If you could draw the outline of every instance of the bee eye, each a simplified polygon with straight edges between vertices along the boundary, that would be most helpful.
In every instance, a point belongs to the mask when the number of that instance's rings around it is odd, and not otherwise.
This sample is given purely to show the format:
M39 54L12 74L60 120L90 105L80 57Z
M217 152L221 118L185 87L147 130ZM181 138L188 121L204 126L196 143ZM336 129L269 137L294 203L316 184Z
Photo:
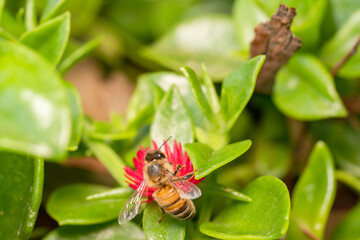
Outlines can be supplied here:
M156 158L161 158L161 154L159 153L157 153L156 156Z

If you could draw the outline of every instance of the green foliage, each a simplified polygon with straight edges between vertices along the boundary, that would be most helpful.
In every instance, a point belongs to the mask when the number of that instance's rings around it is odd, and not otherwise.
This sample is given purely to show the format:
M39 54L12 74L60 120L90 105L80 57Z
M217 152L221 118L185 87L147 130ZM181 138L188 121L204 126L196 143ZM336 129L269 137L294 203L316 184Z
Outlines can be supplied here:
M0 67L1 71L0 84L2 90L0 93L0 125L2 126L0 132L0 144L3 148L15 151L19 151L53 159L62 159L66 153L71 132L71 116L65 88L62 83L59 75L52 70L52 66L37 54L25 47L18 44L8 42L0 41Z
M33 49L37 51L51 63L56 66L59 62L65 50L68 40L70 32L70 13L65 13L58 17L48 21L41 25L23 34L20 39L21 43L28 46Z
M275 239L279 238L286 233L289 224L290 202L290 197L286 185L278 179L270 176L257 178L242 191L252 199L251 203L235 202L229 205L214 218L213 221L203 223L200 227L201 232L212 237L223 239Z
M159 224L162 214L161 210L156 203L152 202L152 203L148 204L144 211L143 222L143 228L145 233L146 239L172 240L176 240L178 239L183 240L185 237L185 222L174 218L167 214L165 214L164 218Z
M360 224L359 220L360 216L360 206L358 203L348 214L343 221L339 224L334 233L331 239L334 240L347 240L356 239L360 237Z
M205 63L209 69L209 73L214 79L219 80L226 76L235 68L240 65L243 61L236 53L239 47L234 32L233 26L231 20L227 15L217 15L201 16L190 19L176 26L173 30L169 32L149 47L143 50L143 55L147 58L155 61L164 66L176 71L181 67L185 65L193 69L199 74L201 73L201 63Z
M109 222L107 223L99 224L95 225L81 226L63 226L58 228L47 235L43 240L61 240L65 239L70 240L86 240L90 239L95 240L115 240L119 239L138 240L146 240L143 231L136 224L130 223L121 226L116 222Z
M353 13L348 20L341 27L331 39L325 43L322 49L320 57L331 68L338 63L340 59L346 55L351 50L358 39L360 34L360 29L359 24L357 24L360 20L360 10ZM359 66L360 58L360 53L358 52L350 59L345 64L340 70L338 75L345 78L357 78L360 74L360 64Z
M90 184L81 184L79 183L65 186L57 189L50 197L46 205L46 209L50 216L54 218L60 225L83 225L101 223L117 218L119 211L126 200L126 198L122 198L107 200L94 200L88 201L86 200L87 196L102 192L109 188L103 186Z
M169 140L169 144L175 139L183 143L193 142L194 136L192 118L191 120L190 114L183 100L179 91L176 87L171 87L160 103L156 112L150 132L151 138L153 140L160 146L170 135L174 138Z
M311 154L308 165L297 183L293 193L291 217L289 230L287 234L289 238L308 239L308 235L304 232L310 232L311 234L319 239L323 239L324 232L327 219L333 203L336 192L336 187L334 165L332 157L326 145L322 142L318 142L315 146Z
M44 170L44 165L42 159L11 153L1 152L0 157L0 224L1 228L0 235L0 239L28 239L34 227L37 215L37 212L40 206L42 193Z
M332 117L345 117L347 113L335 89L333 79L321 62L311 55L296 54L285 67L281 69L277 76L277 80L274 89L274 101L278 108L289 116L299 119L306 120L315 120Z
M222 86L221 97L221 111L225 116L228 122L227 127L228 129L232 129L231 128L245 107L247 103L250 99L253 93L255 86L256 79L261 67L265 60L265 56L258 56L246 62L240 67L234 71L225 78Z
M251 145L251 140L246 140L241 142L231 144L219 149L214 151L211 147L203 143L199 143L185 144L185 148L193 164L195 169L199 169L195 174L197 179L204 177L218 168L226 164L235 159L241 155L249 149Z
M0 239L28 239L33 230L42 195L43 162L64 162L68 156L95 157L115 180L111 188L104 185L110 183L94 172L90 181L81 174L64 178L57 169L70 173L74 172L69 168L53 164L48 174L60 184L49 181L44 193L47 213L61 225L53 230L38 228L32 237L42 237L46 240L69 239L182 239L193 240L214 238L221 239L306 239L313 238L324 239L324 231L336 192L335 178L357 193L360 191L360 165L358 112L352 110L347 98L359 95L360 89L356 80L360 77L359 50L354 53L337 72L330 73L354 47L359 37L359 2L351 0L332 0L298 1L289 0L157 1L46 0L0 1ZM171 136L169 144L176 140L181 143L193 164L196 179L206 178L198 185L203 195L194 201L197 213L193 220L181 221L166 214L160 224L161 211L154 201L147 204L144 212L128 223L119 226L115 220L125 202L133 192L124 173L124 166L133 167L132 160L140 146L149 147L152 139L158 146ZM125 115L115 113L110 115L110 121L96 121L84 115L80 95L74 86L61 78L71 67L94 51L109 73L118 67L131 76L140 76ZM257 77L265 61L265 56L250 58L250 44L254 37L254 29L259 23L268 21L281 2L296 9L297 14L290 29L303 41L302 48L278 71L271 96L253 95ZM336 229L331 239L354 239L359 237L359 208L358 203ZM279 178L285 178L287 183L295 183L291 211L289 193L284 183ZM317 142L303 172L301 164L305 161L306 149L310 149ZM73 184L63 186L65 181Z

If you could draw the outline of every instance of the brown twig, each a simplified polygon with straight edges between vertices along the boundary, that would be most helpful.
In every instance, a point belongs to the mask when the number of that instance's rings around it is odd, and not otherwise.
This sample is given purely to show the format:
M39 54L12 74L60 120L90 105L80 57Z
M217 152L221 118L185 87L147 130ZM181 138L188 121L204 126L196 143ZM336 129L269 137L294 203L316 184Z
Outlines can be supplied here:
M339 70L351 57L353 55L356 53L357 49L360 44L360 38L359 36L356 42L352 48L339 63L335 64L331 72L331 73L334 78L337 74Z
M277 10L276 14L272 15L271 21L259 24L255 29L255 37L252 42L250 51L251 57L261 54L265 54L266 58L265 62L260 72L256 82L256 91L267 94L271 92L273 86L276 73L289 59L295 51L299 49L301 45L301 40L293 35L290 29L292 21L296 14L295 8L289 8L283 4L281 4Z
M316 236L308 229L302 226L300 228L303 233L308 237L313 240L321 240Z

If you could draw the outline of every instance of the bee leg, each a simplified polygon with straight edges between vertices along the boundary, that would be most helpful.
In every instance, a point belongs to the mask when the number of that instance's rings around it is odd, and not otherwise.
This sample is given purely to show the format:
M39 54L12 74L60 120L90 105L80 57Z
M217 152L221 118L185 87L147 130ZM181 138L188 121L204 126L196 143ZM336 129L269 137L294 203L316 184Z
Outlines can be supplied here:
M183 166L183 165L178 164L176 167L176 169L173 174L176 175L178 172Z
M193 171L188 173L181 177L182 179L187 180L194 176L195 172L201 169L196 169Z
M159 219L158 223L161 223L162 219L163 220L165 213L164 209L162 208L160 208L161 212L162 212L162 216L160 220Z

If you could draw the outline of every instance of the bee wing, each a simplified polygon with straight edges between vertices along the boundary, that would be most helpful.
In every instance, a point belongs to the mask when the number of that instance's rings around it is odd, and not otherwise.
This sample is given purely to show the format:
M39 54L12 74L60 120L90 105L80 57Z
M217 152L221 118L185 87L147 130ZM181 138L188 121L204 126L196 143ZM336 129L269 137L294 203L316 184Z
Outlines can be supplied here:
M129 221L142 211L145 205L144 203L146 202L147 198L147 190L148 186L146 181L144 180L135 191L129 198L122 208L119 214L118 220L119 224L123 224Z
M200 197L201 195L201 191L197 186L186 179L177 176L168 171L165 171L167 178L171 185L176 189L177 189L181 197L187 199L195 199Z

